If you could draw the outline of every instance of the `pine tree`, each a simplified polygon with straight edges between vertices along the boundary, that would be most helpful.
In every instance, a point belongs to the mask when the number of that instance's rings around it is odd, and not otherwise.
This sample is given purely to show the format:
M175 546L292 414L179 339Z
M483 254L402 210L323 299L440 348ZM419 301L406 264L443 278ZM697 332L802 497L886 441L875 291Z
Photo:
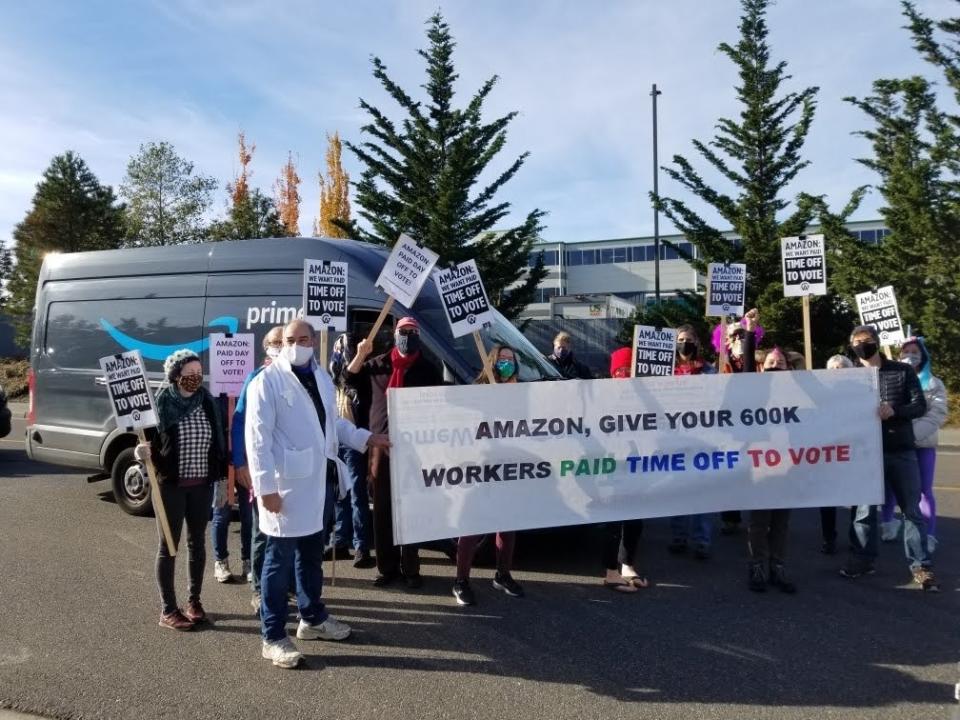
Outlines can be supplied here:
M960 116L943 110L932 82L919 76L900 79L881 79L873 82L873 93L865 98L845 98L868 116L873 128L859 133L871 142L872 156L859 161L879 175L877 187L886 203L880 212L891 232L861 265L861 285L848 289L848 294L891 283L895 288L903 321L925 336L936 362L936 370L954 390L960 386L960 182ZM943 75L956 101L960 102L960 18L935 22L921 15L910 2L902 3L916 50ZM941 43L936 39L937 30L948 35L949 43Z
M204 213L209 209L217 183L214 178L194 173L194 164L177 155L173 145L167 142L141 144L139 154L130 158L125 178L119 190L126 201L127 246L157 246L199 242L204 239L205 231Z
M543 212L535 208L520 225L499 232L493 229L510 214L510 203L494 201L495 194L516 174L528 156L524 153L496 175L490 184L476 189L478 179L505 146L508 126L517 113L511 112L488 123L482 120L483 105L498 80L496 75L485 82L463 109L454 107L454 86L458 77L453 64L454 40L441 14L437 13L427 21L429 48L418 52L427 64L426 103L415 100L389 77L381 59L373 58L374 75L405 115L396 123L386 113L362 99L361 106L371 118L361 131L370 138L358 145L346 143L364 168L356 190L358 213L368 226L349 225L352 237L391 246L402 232L438 253L445 264L476 258L492 302L508 317L514 317L533 299L534 291L545 274L541 260L528 270L528 256L541 227Z
M785 92L781 89L790 78L786 71L787 63L771 61L766 14L770 0L741 0L740 38L736 45L721 42L718 49L737 66L740 81L736 91L741 110L739 119L719 118L714 138L707 143L695 139L692 144L710 170L719 175L725 190L710 185L685 156L674 155L673 166L663 168L668 176L711 209L739 238L732 241L684 201L667 197L653 198L669 219L697 248L696 257L689 260L697 270L704 273L709 262L745 262L748 274L747 305L760 307L761 321L771 341L800 347L802 340L801 304L794 298L783 298L780 238L802 234L812 219L823 210L820 198L800 193L795 199L792 210L784 216L791 204L784 196L786 188L808 164L800 155L814 116L817 87ZM815 341L833 346L843 331L833 320L833 302L815 297L812 304ZM858 190L844 213L852 213L861 197ZM827 237L828 246L836 239Z
M327 176L319 173L320 194L319 215L314 225L314 235L332 238L349 238L349 232L345 229L350 227L349 175L342 168L342 145L339 135L336 131L332 136L327 135L328 147L326 154Z
M54 252L64 253L117 248L122 244L124 236L123 206L117 204L112 188L101 184L82 159L71 150L54 158L37 186L31 208L13 232L15 264L8 287L10 295L6 308L15 326L17 343L25 347L29 345L37 280L44 255Z
M299 193L300 178L296 171L292 156L292 152L288 152L288 160L281 170L281 174L275 185L275 204L281 223L284 227L286 236L299 236L299 217L301 197Z

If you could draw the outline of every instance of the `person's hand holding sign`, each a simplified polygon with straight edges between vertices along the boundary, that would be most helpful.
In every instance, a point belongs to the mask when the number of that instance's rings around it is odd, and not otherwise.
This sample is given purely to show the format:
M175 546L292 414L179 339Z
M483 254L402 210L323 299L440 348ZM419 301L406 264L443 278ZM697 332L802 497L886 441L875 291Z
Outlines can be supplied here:
M147 461L150 457L150 451L151 447L149 443L140 443L134 447L134 455L135 459L142 463Z
M387 434L372 434L367 441L367 448L370 449L376 448L377 449L387 450L391 447L391 443Z
M358 343L356 353L347 368L347 371L354 374L358 374L367 358L373 352L373 343L369 338L365 338Z
M758 322L758 310L755 308L749 311L744 315L745 327L748 332L751 332L755 330Z
M892 417L895 413L893 408L890 403L886 402L881 402L879 409L879 415L881 420L884 421Z
M264 509L270 512L279 513L282 505L282 501L279 493L273 493L261 496L261 499Z

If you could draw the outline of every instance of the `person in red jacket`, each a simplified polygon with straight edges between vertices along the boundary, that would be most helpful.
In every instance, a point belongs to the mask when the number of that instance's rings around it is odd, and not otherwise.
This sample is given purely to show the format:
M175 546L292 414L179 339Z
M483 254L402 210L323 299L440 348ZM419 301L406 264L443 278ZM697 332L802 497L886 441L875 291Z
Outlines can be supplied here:
M604 524L604 537L602 559L605 570L603 586L618 592L633 593L639 588L649 587L649 580L636 569L636 560L643 529L643 521L639 519ZM610 374L612 378L631 378L632 348L621 348L611 353Z

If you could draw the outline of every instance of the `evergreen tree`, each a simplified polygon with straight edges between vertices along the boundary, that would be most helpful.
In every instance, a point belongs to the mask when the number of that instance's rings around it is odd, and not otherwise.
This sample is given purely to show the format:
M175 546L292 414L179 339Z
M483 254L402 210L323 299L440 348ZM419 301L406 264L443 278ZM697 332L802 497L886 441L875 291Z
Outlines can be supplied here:
M378 57L373 59L374 74L405 115L398 124L384 112L361 99L361 106L372 119L361 131L370 138L358 145L346 143L364 167L356 194L359 215L369 227L349 226L352 237L384 245L393 245L402 232L438 253L445 264L476 258L492 302L508 317L513 317L533 299L534 291L545 274L541 261L528 270L528 255L540 230L543 212L535 208L520 225L497 233L492 231L510 212L510 203L494 201L494 196L518 171L528 155L522 154L485 186L475 187L481 175L506 144L508 123L516 116L515 111L487 123L482 120L483 105L498 80L496 75L485 82L463 109L454 107L454 86L458 77L453 64L454 40L441 14L434 14L427 23L428 49L418 51L427 64L426 104L415 100L388 76L386 67Z
M328 147L326 155L327 175L319 174L320 193L319 216L314 225L314 235L332 238L345 238L350 236L346 229L350 226L349 176L342 168L342 145L339 135L336 131L333 136L327 135Z
M121 195L127 200L126 219L128 246L156 246L201 242L205 233L204 214L210 206L217 183L214 178L194 173L194 164L177 155L173 145L167 142L141 144L139 154L130 158L126 175L120 189Z
M710 170L719 175L724 189L710 185L685 156L674 155L673 166L663 168L669 177L712 210L738 237L732 241L685 201L666 197L652 199L698 250L690 262L701 273L709 262L745 262L748 274L747 305L759 307L763 326L770 341L799 347L802 343L801 303L795 298L783 298L780 246L781 237L803 234L809 223L823 208L821 198L800 193L792 203L784 196L787 187L808 163L800 155L814 116L817 87L784 92L783 86L789 78L786 61L771 61L766 14L770 0L741 0L740 38L736 45L721 43L718 49L737 66L740 81L736 91L741 110L739 119L719 118L714 138L707 143L695 139L692 144ZM812 298L814 338L825 345L835 345L844 330L832 321L834 304L828 299ZM861 193L857 192L843 214L848 216L856 207ZM827 237L828 245L844 239Z
M121 245L124 237L123 207L117 204L112 188L101 185L82 159L71 150L54 158L38 184L30 209L13 232L15 264L8 287L10 295L6 308L16 329L16 341L24 347L29 346L37 279L44 255L53 252L65 253L116 248Z
M954 390L960 386L960 199L960 116L943 111L931 81L916 75L908 78L876 80L870 97L845 99L867 114L873 128L859 133L871 142L872 156L859 161L879 175L877 187L886 203L880 212L891 234L861 262L860 285L847 288L848 296L879 285L891 284L895 288L903 321L925 335L937 365L936 370ZM935 22L921 15L910 2L902 3L916 49L942 74L956 101L960 101L960 51L956 50L960 35L960 18ZM946 34L951 42L943 44L934 36L938 30Z

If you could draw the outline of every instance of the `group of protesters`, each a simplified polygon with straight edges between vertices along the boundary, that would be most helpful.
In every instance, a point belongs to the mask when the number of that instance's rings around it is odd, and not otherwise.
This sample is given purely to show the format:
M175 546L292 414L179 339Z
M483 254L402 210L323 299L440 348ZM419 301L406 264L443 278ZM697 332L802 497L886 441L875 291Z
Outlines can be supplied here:
M221 482L232 465L241 524L241 572L252 588L252 605L261 622L262 657L283 668L295 667L303 657L287 633L288 604L294 599L300 616L295 636L302 640L344 640L352 629L328 613L322 600L324 560L352 559L355 568L376 568L375 587L399 584L411 590L423 586L417 545L394 546L389 453L388 389L442 385L442 374L421 352L419 324L413 317L402 317L394 327L391 348L376 355L370 339L337 338L327 368L317 358L317 332L302 319L270 330L263 338L265 361L246 380L228 424L224 405L204 388L201 358L188 349L175 352L164 361L166 383L157 396L158 426L135 451L140 460L152 459L175 546L186 523L189 576L187 604L180 608L174 586L174 559L161 533L155 568L161 599L160 627L187 631L208 620L200 599L206 564L206 527L211 519L215 580L232 581L226 531L232 511ZM858 326L850 334L850 354L831 357L826 368L872 367L878 369L886 499L881 511L869 504L850 509L850 558L839 572L849 579L873 573L880 541L895 540L902 529L904 550L914 581L927 590L939 590L932 568L935 522L933 483L938 429L946 419L946 394L942 382L932 374L930 354L919 336L902 343L898 363L882 355L878 334L872 326ZM720 360L712 365L695 328L687 324L677 329L675 376L802 370L802 358L776 347L761 350L762 329L755 309L738 321L718 326L712 339ZM748 588L759 593L771 587L792 595L797 589L786 569L790 509L751 510L747 520ZM642 519L603 524L602 586L619 593L636 593L651 584L642 563ZM669 552L708 561L716 522L712 513L671 518ZM476 603L469 576L482 536L452 538L445 549L457 566L452 591L456 604L468 606ZM524 597L523 587L511 576L516 533L495 533L496 568L492 586L512 598ZM515 383L520 379L517 350L499 343L491 348L477 383ZM572 336L560 332L548 358L564 379L591 378L593 373L574 356ZM837 553L837 508L822 508L823 553ZM620 348L610 353L610 378L631 378L632 349ZM744 520L736 511L720 513L720 532L735 533ZM899 506L903 523L894 518Z

